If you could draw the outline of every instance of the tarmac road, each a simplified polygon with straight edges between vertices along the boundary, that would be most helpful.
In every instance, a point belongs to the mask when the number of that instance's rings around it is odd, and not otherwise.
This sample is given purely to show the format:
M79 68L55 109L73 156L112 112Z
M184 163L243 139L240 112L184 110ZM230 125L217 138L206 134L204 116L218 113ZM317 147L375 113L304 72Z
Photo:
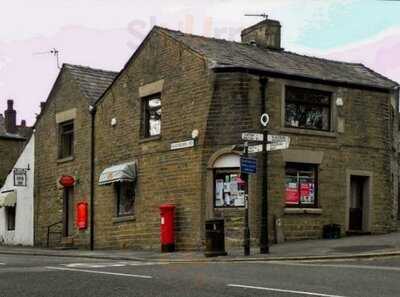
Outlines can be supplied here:
M203 296L271 296L278 297L311 296L334 297L400 297L400 258L351 261L325 262L271 262L209 263L165 264L146 262L122 261L74 258L16 255L0 255L0 297L47 296L80 296L113 297L136 296L188 296L192 297Z

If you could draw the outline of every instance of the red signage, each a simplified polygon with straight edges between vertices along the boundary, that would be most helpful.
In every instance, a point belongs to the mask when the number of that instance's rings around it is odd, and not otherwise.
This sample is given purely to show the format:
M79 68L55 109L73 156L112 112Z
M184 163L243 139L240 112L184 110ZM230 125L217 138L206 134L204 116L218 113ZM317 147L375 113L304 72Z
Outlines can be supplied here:
M299 193L297 188L297 184L296 183L296 187L291 187L290 184L286 186L285 193L285 203L290 205L299 204Z
M75 182L75 181L74 177L65 175L64 175L60 177L59 182L62 186L66 188L74 186Z

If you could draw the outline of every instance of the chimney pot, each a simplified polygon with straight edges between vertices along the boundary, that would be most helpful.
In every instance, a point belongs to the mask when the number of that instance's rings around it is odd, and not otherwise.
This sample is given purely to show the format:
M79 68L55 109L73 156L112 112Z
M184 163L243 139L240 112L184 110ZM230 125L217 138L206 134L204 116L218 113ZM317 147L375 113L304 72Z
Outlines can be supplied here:
M40 105L41 110L43 110L45 106L45 102L41 102Z
M266 19L248 28L244 29L241 33L241 38L243 43L253 44L255 42L257 46L277 50L282 50L281 45L281 25L279 21L274 20Z
M4 113L5 115L5 128L8 133L12 133L13 134L17 133L16 118L16 112L14 109L14 102L12 99L8 99L10 100L7 100L7 109Z

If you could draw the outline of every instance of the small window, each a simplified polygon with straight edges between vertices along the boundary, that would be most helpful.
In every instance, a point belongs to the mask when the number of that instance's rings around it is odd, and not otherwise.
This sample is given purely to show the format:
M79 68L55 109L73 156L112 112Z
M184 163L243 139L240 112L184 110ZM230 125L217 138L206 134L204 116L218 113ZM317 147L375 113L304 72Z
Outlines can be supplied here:
M239 168L225 169L215 169L214 174L214 207L245 207L245 192L243 180L240 178Z
M317 166L315 165L292 163L288 163L286 167L285 190L285 203L287 207L318 207L317 194L317 187L318 183L317 176Z
M143 121L144 137L150 137L157 136L161 134L161 98L159 93L159 95L145 98L143 102L144 106L143 116L144 115Z
M120 183L116 183L117 199L117 216L122 216L133 215L134 213L135 190L135 186L134 183L130 182L122 182Z
M331 93L322 91L301 88L293 87L286 87L285 110L285 127L327 131L330 131L331 127Z
M16 211L16 207L6 207L7 226L7 230L10 231L16 230L15 229Z
M60 137L59 154L59 158L61 159L73 156L74 136L74 123L71 121L60 124L59 129Z

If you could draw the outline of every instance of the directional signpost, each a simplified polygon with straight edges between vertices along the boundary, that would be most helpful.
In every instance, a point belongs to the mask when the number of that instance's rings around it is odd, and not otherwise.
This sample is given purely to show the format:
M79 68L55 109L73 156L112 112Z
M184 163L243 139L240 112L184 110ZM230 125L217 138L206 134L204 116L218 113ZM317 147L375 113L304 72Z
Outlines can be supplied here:
M290 144L290 137L281 135L269 135L267 128L270 118L268 114L263 113L260 118L260 122L263 127L262 133L252 133L250 132L242 133L242 138L245 142L244 147L244 153L240 161L241 173L247 175L256 173L256 159L250 158L249 159L248 154L254 154L262 152L263 154L263 188L261 228L260 247L260 253L269 253L268 234L268 156L268 152L288 149ZM246 256L250 254L250 233L248 221L248 198L246 194L246 202L244 240L244 253Z

